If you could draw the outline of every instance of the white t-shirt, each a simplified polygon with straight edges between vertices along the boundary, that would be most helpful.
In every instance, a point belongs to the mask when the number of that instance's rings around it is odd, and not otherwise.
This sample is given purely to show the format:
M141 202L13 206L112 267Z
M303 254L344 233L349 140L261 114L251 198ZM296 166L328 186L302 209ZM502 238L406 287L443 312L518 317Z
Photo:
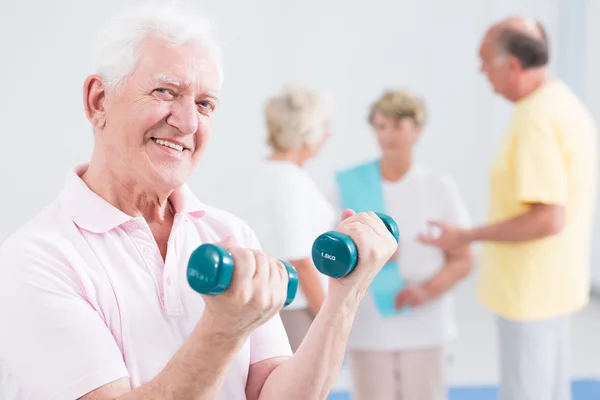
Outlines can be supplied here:
M312 244L319 235L335 228L337 221L333 208L306 171L293 163L284 161L264 160L253 175L253 190L246 201L246 209L242 218L246 221L256 234L264 251L268 254L287 261L311 257ZM299 287L295 300L285 309L297 309L309 307L307 301ZM327 277L319 273L323 287L327 289Z
M431 171L420 166L415 166L398 182L384 182L382 192L387 213L397 222L400 232L399 250L397 259L402 276L408 284L426 281L440 271L444 264L444 253L437 248L421 244L417 239L419 233L426 232L429 220L440 220L464 226L469 226L468 213L455 182L447 176ZM452 296L448 293L442 297L411 310L406 314L402 314L389 318L381 318L368 291L357 314L349 340L348 349L373 350L407 350L441 345L454 338L457 332L453 314Z

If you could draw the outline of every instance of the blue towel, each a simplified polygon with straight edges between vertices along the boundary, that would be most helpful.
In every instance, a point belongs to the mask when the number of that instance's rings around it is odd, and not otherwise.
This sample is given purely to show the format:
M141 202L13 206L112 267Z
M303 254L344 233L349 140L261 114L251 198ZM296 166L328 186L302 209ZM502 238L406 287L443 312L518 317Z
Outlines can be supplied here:
M372 211L386 213L382 190L382 181L380 171L379 158L344 171L336 172L336 178L340 199L343 208L350 208L357 212ZM397 262L392 260L382 268L369 287L369 291L373 297L377 309L382 317L390 317L404 312L408 309L396 310L394 300L396 295L405 285Z

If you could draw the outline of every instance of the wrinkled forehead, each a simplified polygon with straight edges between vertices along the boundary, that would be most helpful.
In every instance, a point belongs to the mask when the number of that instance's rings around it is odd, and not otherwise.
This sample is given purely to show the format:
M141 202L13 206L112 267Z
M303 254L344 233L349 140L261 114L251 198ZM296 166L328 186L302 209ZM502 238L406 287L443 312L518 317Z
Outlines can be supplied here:
M139 63L134 74L137 81L152 83L161 83L197 91L219 92L222 78L217 57L210 49L193 42L173 45L157 38L150 37L141 45Z

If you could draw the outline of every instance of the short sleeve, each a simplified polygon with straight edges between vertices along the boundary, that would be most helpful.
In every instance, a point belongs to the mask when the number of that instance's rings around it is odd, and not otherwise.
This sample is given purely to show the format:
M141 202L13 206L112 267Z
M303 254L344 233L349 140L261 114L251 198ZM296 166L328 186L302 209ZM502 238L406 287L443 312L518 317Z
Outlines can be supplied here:
M445 196L444 213L444 219L453 224L467 229L471 227L472 221L465 202L460 192L458 185L451 178L446 178L444 181L444 192Z
M276 314L274 317L256 329L250 336L250 365L270 358L282 356L292 356L292 352L288 337L279 314ZM261 250L261 246L258 239L251 229L247 227L245 236L248 241L246 245L250 248Z
M564 159L559 142L549 122L533 116L520 117L515 126L515 144L514 159L517 201L524 203L540 203L562 205L567 201L567 177Z
M285 330L279 314L276 314L273 318L258 328L251 334L250 341L250 365L270 358L284 356L292 356L292 352L288 337Z
M39 399L70 400L80 397L108 383L129 376L116 342L100 316L86 300L73 270L57 258L43 252L25 251L19 248L3 248L0 252L0 357L2 364L2 378L12 387L23 393L25 398L35 400Z

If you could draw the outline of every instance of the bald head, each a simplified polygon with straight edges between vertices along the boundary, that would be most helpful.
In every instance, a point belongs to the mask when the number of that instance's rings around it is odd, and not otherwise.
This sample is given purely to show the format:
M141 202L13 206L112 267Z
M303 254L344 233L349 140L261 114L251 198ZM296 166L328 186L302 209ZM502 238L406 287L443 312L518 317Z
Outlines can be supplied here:
M501 55L508 56L513 56L519 60L522 69L538 68L546 65L549 60L549 45L546 33L542 25L538 22L532 19L519 17L511 17L496 24L491 27L486 35L486 41L490 45L494 46Z

